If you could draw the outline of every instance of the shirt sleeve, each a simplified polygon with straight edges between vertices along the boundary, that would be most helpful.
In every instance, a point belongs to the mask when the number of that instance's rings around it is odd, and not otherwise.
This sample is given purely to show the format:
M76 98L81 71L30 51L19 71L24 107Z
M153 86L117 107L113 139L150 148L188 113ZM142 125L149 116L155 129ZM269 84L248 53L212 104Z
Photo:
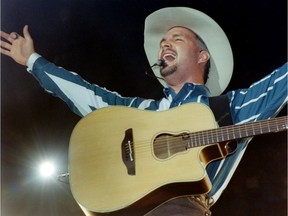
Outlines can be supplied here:
M284 106L287 102L287 63L275 70L273 72L257 82L256 82L246 89L241 89L234 91L228 92L228 96L230 99L230 103L232 115L234 119L234 123L243 123L251 121L255 121L275 117Z
M287 64L285 64L249 87L250 88L228 92L227 94L230 100L230 105L233 119L235 124L239 124L251 121L266 119L276 116L287 102ZM237 151L230 155L223 160L219 161L214 161L208 166L207 171L213 185L212 189L209 193L213 198L215 203L227 186L241 159L251 138L238 140Z
M116 92L110 91L95 84L92 84L83 79L81 76L74 72L69 71L61 67L58 67L37 54L32 54L27 63L28 70L38 81L43 88L49 93L62 99L69 107L72 111L81 116L84 116L93 111L100 108L106 107L111 105L136 106L142 103L145 100L140 98L127 97L123 97Z

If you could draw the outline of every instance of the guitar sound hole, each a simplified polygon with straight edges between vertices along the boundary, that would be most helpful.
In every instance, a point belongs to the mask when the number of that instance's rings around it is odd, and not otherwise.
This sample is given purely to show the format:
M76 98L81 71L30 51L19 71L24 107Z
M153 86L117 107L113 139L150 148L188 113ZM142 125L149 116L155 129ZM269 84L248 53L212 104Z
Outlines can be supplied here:
M153 148L155 156L160 159L166 159L178 153L184 152L187 151L187 133L184 133L176 135L170 134L161 134L159 135L154 139Z

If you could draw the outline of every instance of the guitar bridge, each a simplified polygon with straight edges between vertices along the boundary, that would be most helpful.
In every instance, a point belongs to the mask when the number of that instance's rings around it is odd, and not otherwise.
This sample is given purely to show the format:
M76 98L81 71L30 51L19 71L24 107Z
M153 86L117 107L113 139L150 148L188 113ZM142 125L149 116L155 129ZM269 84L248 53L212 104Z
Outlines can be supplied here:
M133 136L133 132L132 128L130 128L125 131L125 136L121 146L122 154L122 159L127 169L128 175L135 175L135 162L134 153Z

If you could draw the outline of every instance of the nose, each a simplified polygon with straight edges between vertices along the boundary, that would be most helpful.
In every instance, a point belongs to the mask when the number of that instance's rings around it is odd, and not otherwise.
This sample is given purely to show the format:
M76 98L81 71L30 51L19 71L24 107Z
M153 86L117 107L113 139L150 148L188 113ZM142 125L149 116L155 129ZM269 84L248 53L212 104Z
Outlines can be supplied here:
M165 49L170 48L172 47L172 46L170 42L166 40L167 41L163 41L161 44L161 48L163 49L167 48Z

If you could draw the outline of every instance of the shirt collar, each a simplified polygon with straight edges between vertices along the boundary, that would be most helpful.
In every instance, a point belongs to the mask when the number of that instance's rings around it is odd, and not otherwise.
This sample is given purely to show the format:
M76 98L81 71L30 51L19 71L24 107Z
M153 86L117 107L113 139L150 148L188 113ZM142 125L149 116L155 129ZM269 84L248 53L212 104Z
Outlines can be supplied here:
M205 85L192 83L185 83L177 95L172 88L168 87L164 88L163 92L168 99L169 96L173 98L173 100L176 96L183 95L183 96L188 94L188 93L192 91L191 95L192 94L195 96L203 95L207 96L207 97L211 95L210 91L209 90Z

